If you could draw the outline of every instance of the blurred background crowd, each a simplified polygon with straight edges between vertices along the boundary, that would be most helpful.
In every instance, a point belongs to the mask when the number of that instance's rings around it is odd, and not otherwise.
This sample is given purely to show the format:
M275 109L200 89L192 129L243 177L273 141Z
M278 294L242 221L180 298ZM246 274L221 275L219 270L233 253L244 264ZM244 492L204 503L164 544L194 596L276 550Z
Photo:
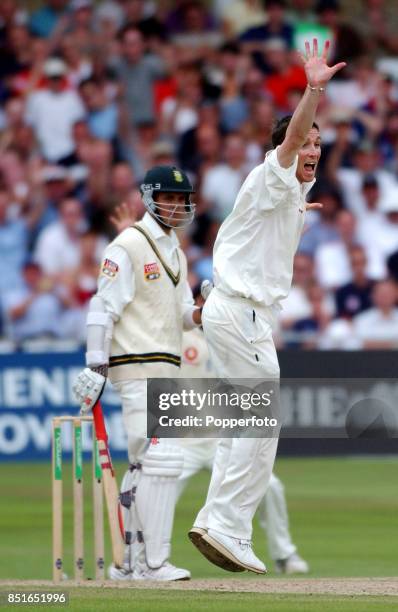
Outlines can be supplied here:
M82 343L87 302L95 291L98 266L104 248L116 233L109 219L116 204L127 201L139 219L144 211L138 188L146 170L154 164L175 164L188 172L196 188L197 217L194 223L179 237L190 263L190 282L193 289L212 274L212 248L219 226L232 209L239 188L250 170L261 162L270 146L270 134L276 119L294 111L307 82L295 50L314 36L332 41L331 62L346 60L349 66L336 76L322 97L317 118L321 131L323 147L318 179L308 199L323 203L323 210L307 214L307 225L295 261L293 287L281 310L277 340L280 347L333 349L398 348L398 22L398 6L395 0L164 0L50 0L36 1L0 0L0 334L3 346L23 346L40 338Z

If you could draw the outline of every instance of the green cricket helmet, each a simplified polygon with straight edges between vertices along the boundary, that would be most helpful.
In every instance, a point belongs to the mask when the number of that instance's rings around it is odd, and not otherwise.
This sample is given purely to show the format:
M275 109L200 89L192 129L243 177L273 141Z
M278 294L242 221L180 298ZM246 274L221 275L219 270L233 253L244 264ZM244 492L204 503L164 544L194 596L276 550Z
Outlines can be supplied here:
M195 204L191 202L190 195L195 192L188 177L185 173L174 166L155 166L147 171L140 189L145 207L154 218L162 224L168 227L184 227L193 221L195 209ZM185 203L184 210L178 211L178 204L171 210L153 199L156 193L181 193L185 194ZM169 223L171 218L178 221L178 225Z

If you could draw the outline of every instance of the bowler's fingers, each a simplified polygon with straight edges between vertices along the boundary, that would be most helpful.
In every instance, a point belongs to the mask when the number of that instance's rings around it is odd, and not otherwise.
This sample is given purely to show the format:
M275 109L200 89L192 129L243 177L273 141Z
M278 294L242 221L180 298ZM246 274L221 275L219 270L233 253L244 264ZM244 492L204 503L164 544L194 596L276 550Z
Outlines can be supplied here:
M314 57L318 57L318 42L317 38L313 38L313 53Z
M341 62L331 67L330 68L332 72L332 76L337 72L343 68L347 65L346 62Z
M330 40L326 40L324 44L324 45L322 53L322 58L326 60L329 52L330 46Z
M310 44L307 40L305 43L305 53L307 61L309 59L311 55Z

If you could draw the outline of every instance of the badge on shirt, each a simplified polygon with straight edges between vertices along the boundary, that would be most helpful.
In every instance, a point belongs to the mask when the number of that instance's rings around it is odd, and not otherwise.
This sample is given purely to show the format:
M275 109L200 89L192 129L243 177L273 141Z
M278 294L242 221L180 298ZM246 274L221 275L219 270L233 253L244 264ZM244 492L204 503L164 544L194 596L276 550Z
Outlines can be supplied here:
M196 347L194 346L188 346L184 352L184 357L186 362L189 363L194 361L198 356L198 351Z
M101 267L101 273L109 278L114 279L118 273L119 269L119 268L118 264L109 259L105 259L102 264Z
M146 280L155 280L159 278L160 276L160 270L158 265L155 261L154 263L146 264L144 266L144 276Z

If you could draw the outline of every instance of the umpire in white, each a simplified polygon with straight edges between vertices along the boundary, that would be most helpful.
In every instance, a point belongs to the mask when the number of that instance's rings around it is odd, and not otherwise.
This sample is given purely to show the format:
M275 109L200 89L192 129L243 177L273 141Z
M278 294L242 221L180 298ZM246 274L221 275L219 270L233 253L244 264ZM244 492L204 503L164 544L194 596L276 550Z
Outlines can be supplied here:
M117 579L135 579L178 580L190 578L190 573L169 563L171 534L176 494L176 484L183 467L183 453L179 447L165 440L148 441L146 430L146 379L152 377L177 377L181 361L182 329L190 329L201 323L201 312L194 304L191 290L187 281L187 262L173 229L185 226L193 219L194 207L191 201L192 186L187 176L175 167L158 165L147 172L141 190L147 212L141 221L123 231L106 249L99 276L97 293L91 300L87 323L87 366L79 376L74 390L84 413L90 410L100 397L108 376L120 395L124 422L128 439L128 454L130 466L123 480L121 491L126 539L125 567L121 570L111 567L109 577Z
M317 39L313 40L313 48L306 42L306 54L302 57L308 85L293 115L280 121L273 133L273 150L266 155L264 162L250 173L238 194L233 210L221 226L214 247L214 288L203 308L203 326L211 360L217 376L225 378L279 378L279 366L272 336L272 330L280 300L286 297L291 285L294 255L303 229L306 208L313 206L306 203L306 195L313 185L321 148L319 129L314 121L317 106L326 84L345 63L327 67L328 42L319 57ZM265 492L273 467L277 446L276 438L236 438L219 440L206 503L200 512L189 535L193 543L212 562L230 571L248 570L257 573L266 573L265 565L255 555L251 546L252 518Z

